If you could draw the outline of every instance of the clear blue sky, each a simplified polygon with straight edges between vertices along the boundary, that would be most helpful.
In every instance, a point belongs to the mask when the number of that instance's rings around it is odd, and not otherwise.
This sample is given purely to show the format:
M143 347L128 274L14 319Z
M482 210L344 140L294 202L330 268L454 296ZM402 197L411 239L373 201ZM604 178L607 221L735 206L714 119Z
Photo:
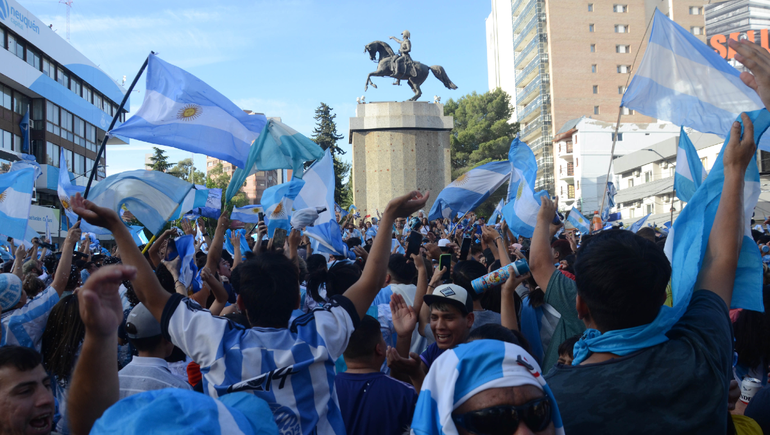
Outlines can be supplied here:
M155 50L161 58L185 69L218 90L242 108L281 117L284 122L307 136L312 136L314 111L321 101L335 109L338 131L345 136L342 144L350 160L350 147L347 142L349 118L355 115L356 98L365 94L367 101L403 101L413 96L408 84L393 87L391 78L372 78L379 88L364 92L365 76L377 68L364 52L364 45L376 39L398 46L387 37L400 35L405 28L411 32L413 59L429 65L442 65L459 89L450 91L431 75L422 87L422 101L432 101L435 94L445 101L470 93L487 91L485 20L490 11L490 1L325 1L297 0L263 1L140 0L136 1L75 0L71 12L71 43L118 82L125 75L130 83L147 54ZM152 145L132 139L130 146L108 146L108 174L144 167L144 155L151 152ZM66 6L55 0L19 0L46 24L51 24L64 38L66 29ZM131 98L132 111L139 110L144 94L144 78L141 78ZM167 148L171 162L190 157L189 152ZM196 167L205 168L205 156L195 155Z

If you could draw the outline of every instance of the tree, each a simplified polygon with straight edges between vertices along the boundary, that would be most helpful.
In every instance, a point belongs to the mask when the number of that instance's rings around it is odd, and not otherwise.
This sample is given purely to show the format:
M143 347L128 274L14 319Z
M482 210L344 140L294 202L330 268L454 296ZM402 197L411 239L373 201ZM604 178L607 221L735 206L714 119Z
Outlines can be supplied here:
M231 180L231 176L225 172L222 163L220 162L209 170L207 175L205 184L207 188L218 188L222 189L223 197ZM231 199L231 203L236 207L241 207L249 203L248 197L246 196L241 187L236 195Z
M352 165L341 160L339 156L345 154L345 151L336 144L343 136L337 133L335 120L336 115L332 113L332 108L322 102L316 110L314 118L317 121L317 125L313 132L312 140L325 150L329 149L332 156L335 176L335 202L341 204L346 196L346 187L342 182L343 176L350 172Z
M451 166L453 179L476 167L492 161L507 160L510 145L519 129L519 123L508 123L512 113L511 97L498 87L497 89L482 94L472 93L464 96L455 101L451 99L444 105L444 116L454 116L454 127L450 136ZM507 182L495 192L482 204L476 209L476 213L481 216L489 217L499 202L507 194Z
M165 151L159 148L153 146L154 154L150 159L151 164L146 165L148 169L157 171L162 172L166 172L172 165L168 162L168 158Z
M192 158L187 158L180 161L172 168L167 171L167 173L181 179L191 183L201 185L206 183L206 174L195 169ZM191 170L193 175L191 180Z

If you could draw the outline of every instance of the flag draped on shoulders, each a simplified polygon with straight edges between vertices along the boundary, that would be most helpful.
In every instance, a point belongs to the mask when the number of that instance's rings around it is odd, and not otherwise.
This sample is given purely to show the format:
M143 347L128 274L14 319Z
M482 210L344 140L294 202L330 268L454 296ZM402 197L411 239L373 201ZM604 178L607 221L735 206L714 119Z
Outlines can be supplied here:
M24 239L27 234L27 227L30 212L34 178L34 171L30 168L29 168L0 175L0 226L2 226L2 233L7 236L17 239Z
M510 178L511 166L508 161L499 161L484 164L461 175L441 191L437 197L429 213L428 219L432 221L436 219L449 218L454 213L464 213L473 210L481 204L505 182Z
M261 114L249 115L227 98L204 82L191 74L150 54L148 61L145 98L139 111L122 125L112 130L108 133L203 154L229 162L238 167L245 167L251 145L267 125L267 118Z
M656 10L648 44L642 61L621 101L621 106L635 110L645 115L668 121L674 124L693 128L704 133L711 133L724 137L728 134L731 125L741 112L758 110L764 107L757 93L740 81L740 72L730 65L711 48L660 11ZM764 150L770 150L770 138L766 138L757 144Z
M705 179L707 174L693 144L682 126L680 133L677 151L677 159L674 184L676 195L681 201L689 202L695 192Z

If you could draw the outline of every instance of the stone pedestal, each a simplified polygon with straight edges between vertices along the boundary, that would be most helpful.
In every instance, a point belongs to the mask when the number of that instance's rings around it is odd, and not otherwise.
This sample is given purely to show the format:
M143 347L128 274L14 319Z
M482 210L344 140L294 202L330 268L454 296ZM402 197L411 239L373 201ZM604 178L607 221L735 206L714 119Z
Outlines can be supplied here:
M450 131L453 127L453 117L443 115L443 105L425 102L375 102L357 105L356 117L350 118L349 139L353 149L353 188L354 202L363 216L370 214L376 217L376 210L383 212L389 200L414 190L431 191L431 197L425 207L426 214L441 190L451 182L450 153Z

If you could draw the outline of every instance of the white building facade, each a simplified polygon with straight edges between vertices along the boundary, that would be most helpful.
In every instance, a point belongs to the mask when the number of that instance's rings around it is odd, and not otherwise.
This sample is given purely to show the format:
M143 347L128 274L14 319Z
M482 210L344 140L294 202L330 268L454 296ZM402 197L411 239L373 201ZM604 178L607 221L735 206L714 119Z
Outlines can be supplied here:
M499 87L511 97L511 104L515 108L516 90L515 81L512 16L511 8L512 4L511 0L491 0L491 12L486 21L486 37L488 72L488 84L490 92ZM515 109L511 116L511 123L517 120Z

